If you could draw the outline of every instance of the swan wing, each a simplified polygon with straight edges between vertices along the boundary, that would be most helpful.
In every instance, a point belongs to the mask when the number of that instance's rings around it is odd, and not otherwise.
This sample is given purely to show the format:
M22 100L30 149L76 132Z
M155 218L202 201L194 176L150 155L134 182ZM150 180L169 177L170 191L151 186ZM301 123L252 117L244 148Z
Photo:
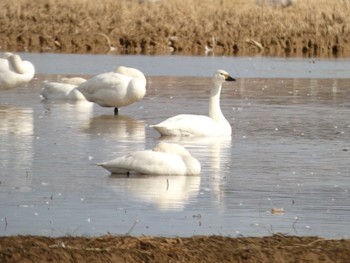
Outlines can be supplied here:
M108 72L96 76L84 82L78 86L78 90L85 96L88 101L94 102L102 106L109 107L116 107L125 106L129 104L126 98L128 85L132 77L125 76L114 72Z
M166 136L212 136L217 135L221 133L220 129L220 125L208 116L200 115L181 114L170 118L158 124L151 126L157 130L161 135Z
M110 161L98 164L112 173L120 173L135 172L140 174L155 175L184 175L186 172L186 167L183 161L179 156L172 154L162 152L158 152L150 150L143 151L138 151L122 157L119 157Z

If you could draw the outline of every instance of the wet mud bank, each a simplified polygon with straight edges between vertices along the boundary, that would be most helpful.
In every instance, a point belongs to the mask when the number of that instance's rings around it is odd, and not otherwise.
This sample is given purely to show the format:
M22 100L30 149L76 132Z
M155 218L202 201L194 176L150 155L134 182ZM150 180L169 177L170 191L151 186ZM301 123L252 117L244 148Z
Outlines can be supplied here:
M278 235L268 237L258 238L253 237L233 238L218 236L198 236L190 238L136 237L104 236L92 238L80 237L65 237L55 238L28 236L6 237L0 238L0 256L1 262L85 262L89 261L98 262L280 262L347 262L350 257L350 240L328 240L315 237L298 237Z

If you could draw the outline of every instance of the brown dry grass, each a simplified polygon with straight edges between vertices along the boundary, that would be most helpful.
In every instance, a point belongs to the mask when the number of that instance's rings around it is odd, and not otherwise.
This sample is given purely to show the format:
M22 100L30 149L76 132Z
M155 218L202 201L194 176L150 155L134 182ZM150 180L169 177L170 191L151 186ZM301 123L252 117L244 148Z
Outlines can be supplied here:
M268 237L256 237L234 238L215 236L206 237L200 236L189 238L136 237L105 236L88 238L82 237L63 237L53 238L34 236L0 237L0 262L6 262L188 262L243 262L247 263L260 262L277 263L292 262L349 262L350 252L350 240L329 240L313 237L287 237L280 234Z
M214 49L214 54L241 55L258 53L273 55L304 55L345 56L350 53L350 6L347 0L301 0L289 8L265 6L261 7L256 5L254 0L222 0L218 1L200 0L162 0L158 3L141 3L136 0L102 0L98 1L88 0L3 0L0 4L0 44L2 50L80 53L106 53L112 50L116 53L145 54L204 54L206 46Z

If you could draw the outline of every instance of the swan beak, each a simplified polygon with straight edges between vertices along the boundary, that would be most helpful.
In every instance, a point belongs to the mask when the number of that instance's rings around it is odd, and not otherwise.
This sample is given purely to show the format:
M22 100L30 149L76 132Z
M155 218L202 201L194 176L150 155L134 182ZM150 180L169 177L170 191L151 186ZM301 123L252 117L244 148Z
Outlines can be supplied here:
M236 79L231 77L232 76L227 75L225 79L225 81L236 81Z

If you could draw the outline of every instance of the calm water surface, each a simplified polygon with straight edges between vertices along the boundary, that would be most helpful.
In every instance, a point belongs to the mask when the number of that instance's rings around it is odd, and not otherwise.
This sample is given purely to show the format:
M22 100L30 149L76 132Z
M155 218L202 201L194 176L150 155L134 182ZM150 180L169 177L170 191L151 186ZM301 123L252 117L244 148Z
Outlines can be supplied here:
M27 86L0 93L0 235L33 234L55 236L68 235L97 235L109 233L123 235L189 236L202 234L260 236L279 232L295 235L318 235L324 237L349 238L350 230L350 80L344 72L340 73L332 68L333 62L311 63L314 71L323 76L310 77L308 71L299 71L289 78L288 68L298 67L301 62L285 60L277 71L283 73L263 78L244 76L257 61L249 60L234 72L239 77L236 83L226 83L222 96L222 110L232 126L233 132L231 140L209 139L173 139L186 146L202 165L202 176L112 176L105 170L95 164L134 151L152 147L160 140L158 134L148 126L176 114L183 113L206 114L211 79L198 74L197 69L182 75L180 58L178 75L167 73L174 60L160 67L146 61L150 58L134 57L135 68L139 61L145 69L159 68L160 75L149 73L147 94L143 101L121 109L119 116L113 116L113 110L88 103L78 103L40 100L39 94L43 80L56 80L68 72L39 69L36 78ZM56 68L60 69L72 57L55 55ZM42 59L41 55L29 54L32 59L53 68L53 61ZM214 62L202 66L204 72L210 72L222 59L209 58ZM80 71L80 75L104 72L97 62L93 71ZM272 208L284 208L282 215L271 213ZM78 56L86 66L84 59L93 60L94 56ZM276 61L266 59L267 68ZM342 60L343 68L347 68L350 63ZM330 75L325 74L328 63ZM260 77L261 71L257 70L256 75ZM306 65L311 62L301 61ZM230 66L224 63L223 68Z

